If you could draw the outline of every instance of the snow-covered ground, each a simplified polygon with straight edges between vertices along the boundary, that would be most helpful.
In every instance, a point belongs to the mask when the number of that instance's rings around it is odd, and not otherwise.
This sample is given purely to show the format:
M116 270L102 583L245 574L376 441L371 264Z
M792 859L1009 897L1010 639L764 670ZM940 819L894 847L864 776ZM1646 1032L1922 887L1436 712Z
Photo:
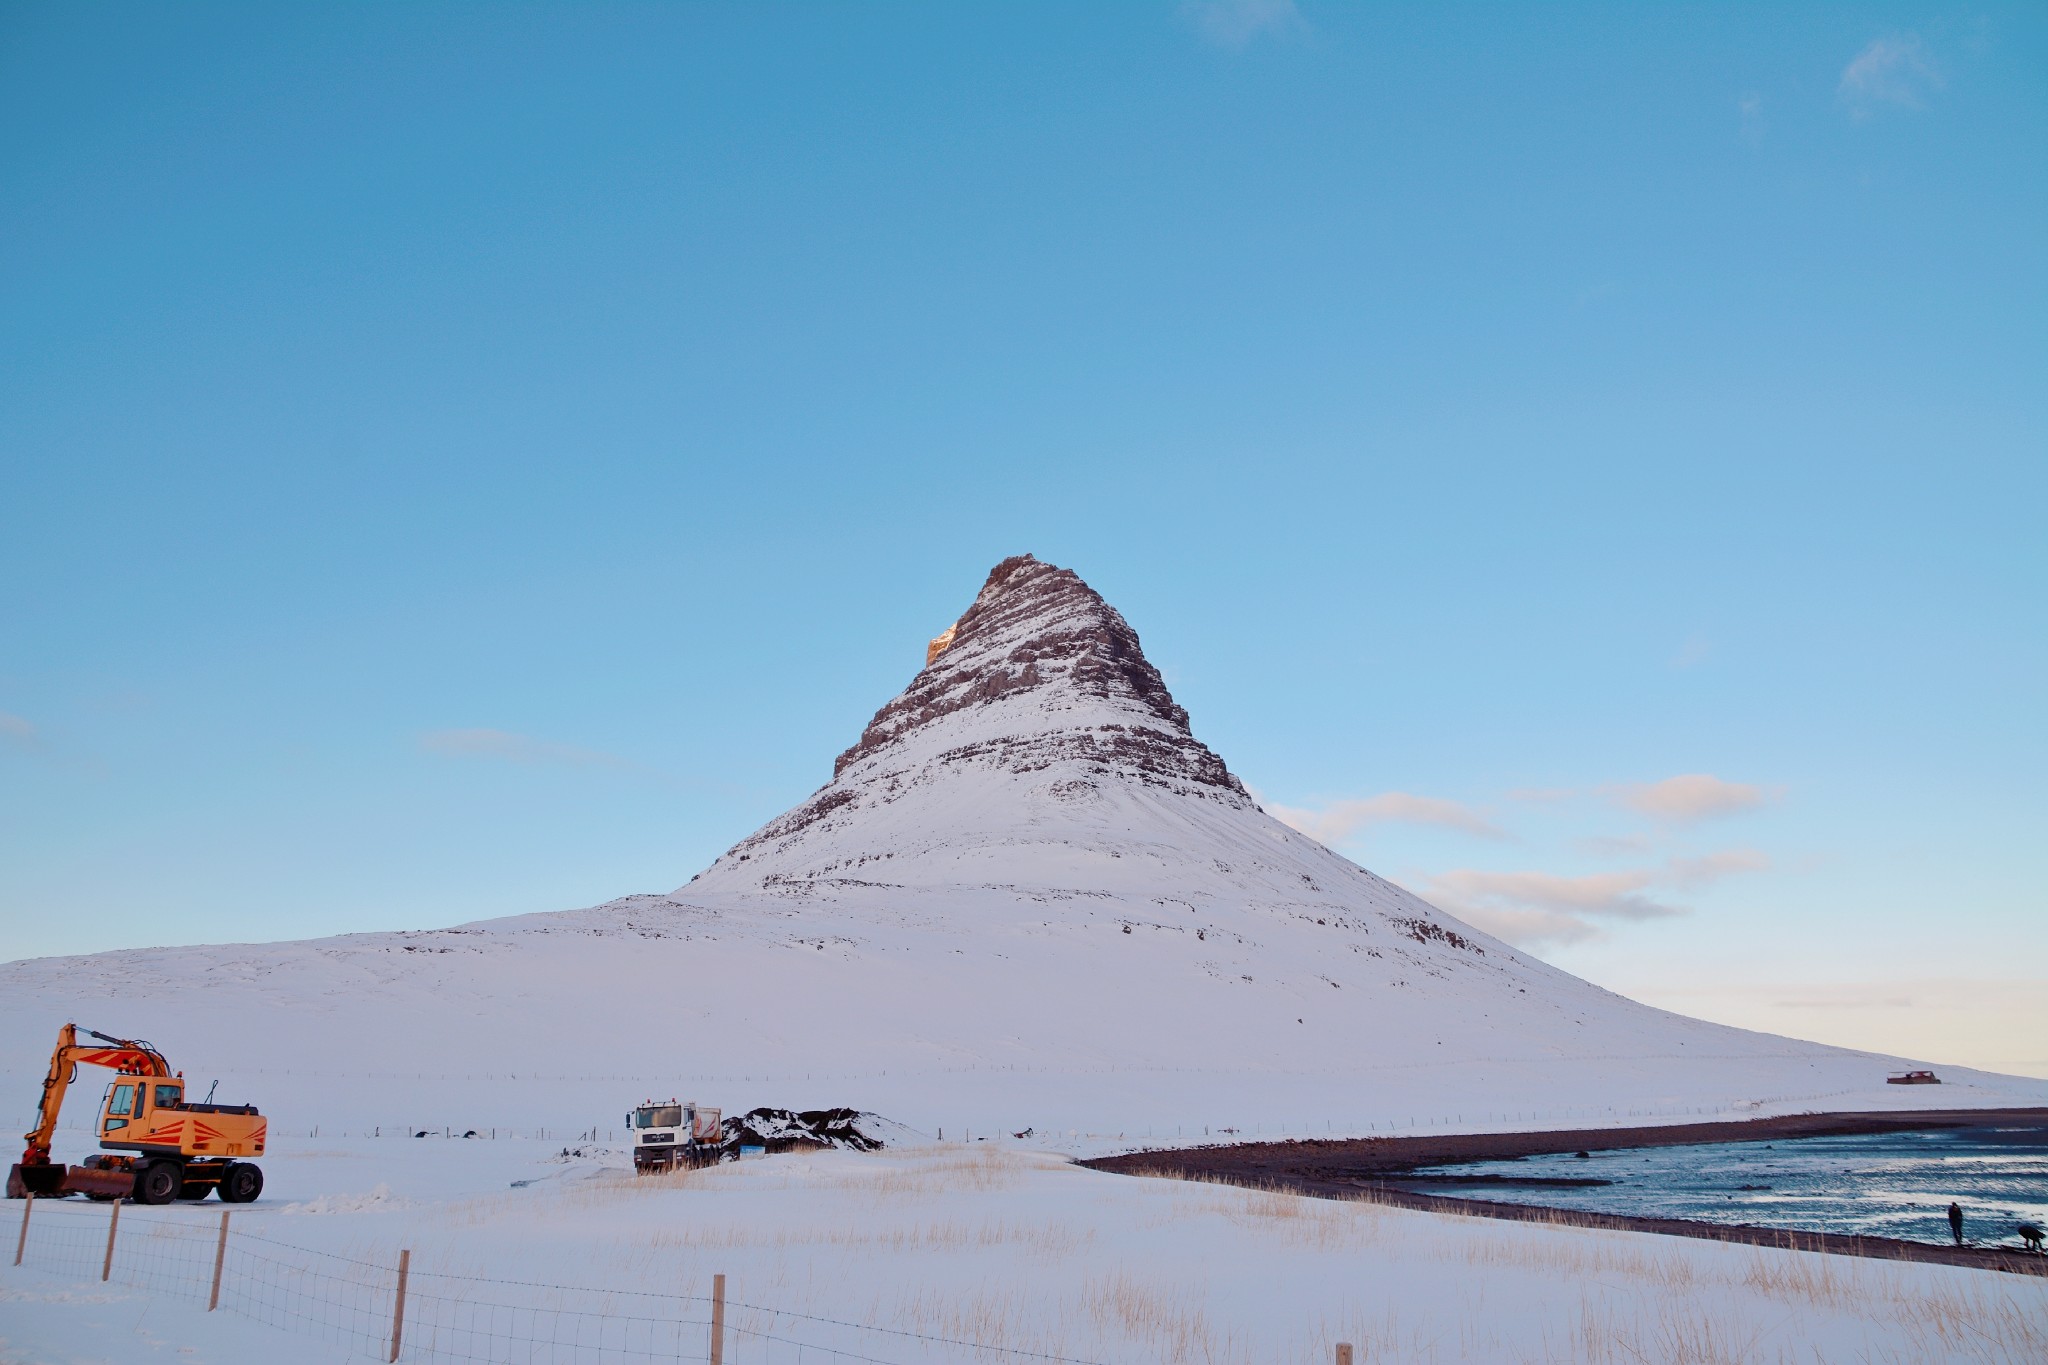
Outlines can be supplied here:
M287 1144L270 1163L274 1195L236 1214L220 1313L203 1311L219 1215L215 1205L124 1209L112 1282L98 1283L109 1209L73 1200L36 1209L23 1269L0 1268L0 1363L188 1361L200 1365L383 1358L399 1249L412 1251L405 1360L590 1362L705 1356L712 1275L728 1276L730 1362L876 1361L1329 1362L1336 1341L1354 1342L1363 1361L1807 1362L1817 1360L2035 1362L2048 1357L2048 1279L1567 1227L1500 1223L1173 1181L1104 1175L1016 1145L938 1144L868 1155L834 1152L765 1158L683 1176L634 1181L616 1153L515 1140L353 1139Z
M1373 905L1345 887L1304 903L1212 891L1194 910L1142 900L1142 883L1098 874L1088 895L1049 881L1021 888L854 888L810 897L646 897L588 910L407 934L370 934L307 942L134 951L0 965L0 1091L26 1126L57 1026L65 1021L156 1042L201 1094L218 1077L220 1099L258 1104L280 1132L407 1127L581 1131L612 1126L631 1104L673 1095L723 1107L854 1108L884 1113L926 1133L1019 1131L1124 1135L1130 1144L1203 1135L1332 1135L1746 1116L1801 1111L2048 1104L2048 1082L1942 1067L1942 1087L1886 1086L1885 1074L1909 1062L1696 1022L1615 996L1496 946L1483 957L1389 932ZM1398 893L1276 824L1275 854L1391 900ZM72 1098L82 1122L106 1078L87 1073Z

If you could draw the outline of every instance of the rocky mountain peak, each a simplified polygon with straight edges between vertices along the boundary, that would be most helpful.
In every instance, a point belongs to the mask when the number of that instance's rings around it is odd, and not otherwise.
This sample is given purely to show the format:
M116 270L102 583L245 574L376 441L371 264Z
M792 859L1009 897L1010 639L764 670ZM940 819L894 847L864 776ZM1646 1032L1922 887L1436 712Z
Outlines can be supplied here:
M1025 554L996 564L967 611L927 646L926 664L903 692L878 710L856 742L837 757L831 781L806 801L730 851L720 864L751 861L771 846L791 851L789 841L826 822L845 831L862 810L893 804L912 791L975 772L1017 775L1048 773L1066 795L1105 785L1130 784L1250 809L1250 797L1219 756L1193 737L1188 720L1124 618L1076 574Z
M996 564L967 612L928 646L926 666L904 692L877 712L857 742L836 758L835 778L857 763L882 755L953 717L1001 702L1023 703L1004 708L1034 722L1031 731L993 737L998 748L1027 750L1031 766L1042 766L1052 758L1129 757L1139 780L1165 776L1238 792L1243 788L1215 754L1193 738L1187 713L1174 699L1126 620L1076 574L1024 553ZM1123 713L1088 723L1070 711ZM1063 742L1046 746L1046 727L1066 733Z

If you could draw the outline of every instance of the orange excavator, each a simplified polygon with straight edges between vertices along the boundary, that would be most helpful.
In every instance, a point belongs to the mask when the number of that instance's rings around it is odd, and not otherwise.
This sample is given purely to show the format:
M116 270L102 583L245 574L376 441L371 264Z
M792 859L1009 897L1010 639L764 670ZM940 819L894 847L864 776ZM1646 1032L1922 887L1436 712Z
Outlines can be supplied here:
M5 1191L9 1198L57 1196L78 1193L104 1200L131 1198L146 1204L166 1204L178 1199L202 1199L217 1189L223 1202L244 1203L256 1200L264 1185L261 1169L239 1157L263 1155L268 1123L253 1106L186 1102L182 1072L174 1075L163 1055L148 1043L85 1031L105 1046L78 1043L78 1027L67 1022L60 1031L43 1089L36 1127L25 1135L27 1146L20 1163L10 1168ZM63 1101L81 1063L106 1067L116 1072L101 1106L97 1130L103 1152L87 1157L81 1166L69 1166L51 1161L51 1142Z

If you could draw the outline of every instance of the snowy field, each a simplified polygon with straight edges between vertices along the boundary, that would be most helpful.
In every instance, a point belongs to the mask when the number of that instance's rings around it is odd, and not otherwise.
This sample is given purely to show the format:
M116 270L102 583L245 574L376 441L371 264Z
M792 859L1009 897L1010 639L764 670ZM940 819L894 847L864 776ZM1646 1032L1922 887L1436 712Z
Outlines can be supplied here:
M71 1200L36 1207L22 1269L0 1268L0 1362L169 1362L220 1365L385 1358L399 1250L412 1252L404 1360L586 1363L706 1358L712 1275L728 1276L727 1360L739 1365L842 1361L1317 1362L1347 1339L1366 1361L1821 1362L2048 1360L2048 1279L1558 1226L1512 1224L1089 1171L1049 1153L979 1144L935 1144L867 1156L836 1152L759 1159L676 1177L633 1180L616 1151L587 1146L565 1160L559 1143L348 1139L293 1147L270 1161L267 1198L235 1214L219 1312L204 1311L221 1211L215 1204L123 1209L111 1281L99 1283L110 1208Z

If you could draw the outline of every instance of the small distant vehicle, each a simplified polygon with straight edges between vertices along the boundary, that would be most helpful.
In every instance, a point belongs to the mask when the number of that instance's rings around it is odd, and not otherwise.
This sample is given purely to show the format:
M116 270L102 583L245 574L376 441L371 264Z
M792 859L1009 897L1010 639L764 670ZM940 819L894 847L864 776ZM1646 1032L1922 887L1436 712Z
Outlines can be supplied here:
M10 1198L62 1196L77 1193L104 1200L130 1198L148 1205L200 1199L217 1190L225 1203L255 1201L264 1186L261 1169L242 1158L264 1154L268 1123L253 1105L227 1105L185 1101L183 1073L174 1073L162 1054L147 1042L85 1031L104 1046L78 1043L75 1023L61 1027L43 1087L36 1127L27 1133L23 1159L8 1172L6 1194ZM51 1160L52 1139L64 1099L81 1063L106 1067L117 1074L105 1091L97 1127L102 1153L87 1157L81 1166L69 1166Z
M1941 1084L1938 1076L1930 1070L1913 1070L1888 1075L1887 1084L1902 1085Z
M633 1161L636 1175L713 1164L722 1156L723 1133L721 1109L673 1099L666 1101L647 1101L626 1115L633 1141Z

